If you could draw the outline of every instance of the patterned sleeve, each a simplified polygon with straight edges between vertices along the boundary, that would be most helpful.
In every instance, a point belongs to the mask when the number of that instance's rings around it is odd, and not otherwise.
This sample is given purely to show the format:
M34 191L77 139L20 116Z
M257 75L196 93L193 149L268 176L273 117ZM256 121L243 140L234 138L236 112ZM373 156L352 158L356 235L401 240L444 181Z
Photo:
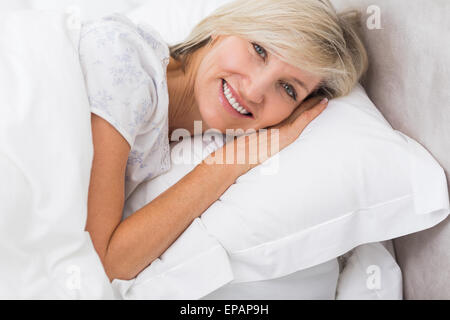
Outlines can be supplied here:
M139 48L142 44L139 35L133 27L106 20L83 28L80 39L79 50L80 62L85 78L87 92L92 112L106 120L123 136L132 148L140 128L152 115L157 103L155 87L150 66L143 67L141 61Z

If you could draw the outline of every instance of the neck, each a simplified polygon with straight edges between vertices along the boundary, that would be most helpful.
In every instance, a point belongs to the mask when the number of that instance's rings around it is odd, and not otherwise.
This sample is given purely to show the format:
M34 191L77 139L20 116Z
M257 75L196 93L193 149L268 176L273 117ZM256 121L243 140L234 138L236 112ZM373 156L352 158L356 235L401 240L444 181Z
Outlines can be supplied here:
M181 63L175 60L171 56L167 71L167 78L169 97L169 139L174 130L182 128L188 130L192 136L194 133L194 121L202 121L201 116L195 99L194 88L195 73L186 68L186 72L183 71ZM194 71L196 69L193 63Z

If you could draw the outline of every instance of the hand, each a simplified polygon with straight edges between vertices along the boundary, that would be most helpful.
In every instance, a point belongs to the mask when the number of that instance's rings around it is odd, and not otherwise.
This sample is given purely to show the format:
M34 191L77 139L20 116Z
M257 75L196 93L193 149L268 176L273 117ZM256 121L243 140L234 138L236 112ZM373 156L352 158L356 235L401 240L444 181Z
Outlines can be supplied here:
M217 163L230 165L237 170L237 176L244 174L249 170L263 162L286 147L297 139L303 131L328 105L328 99L324 99L320 97L313 97L300 104L290 116L280 123L274 126L267 128L267 134L263 134L259 131L249 134L237 137L208 156L203 162L207 164ZM278 146L272 147L272 135L278 133ZM242 155L243 162L238 161L240 155ZM227 153L231 153L231 157L227 159ZM267 148L267 151L263 150L260 148ZM272 129L277 129L277 131L272 131ZM232 162L227 160L231 158ZM257 146L252 148L249 146Z
M320 115L323 110L327 107L328 103L328 99L321 97L316 96L308 99L301 103L287 119L276 125L268 128L269 129L278 129L280 137L279 144L280 142L280 151L286 147L297 139L303 131L316 117Z

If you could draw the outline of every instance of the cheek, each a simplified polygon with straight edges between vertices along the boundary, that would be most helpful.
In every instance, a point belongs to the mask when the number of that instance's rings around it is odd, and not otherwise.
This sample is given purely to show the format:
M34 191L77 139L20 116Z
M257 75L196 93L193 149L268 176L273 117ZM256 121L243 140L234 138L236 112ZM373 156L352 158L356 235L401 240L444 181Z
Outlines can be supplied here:
M244 73L249 64L248 53L244 52L241 50L236 50L229 54L221 53L219 60L219 65L223 72L231 74L237 73L239 74Z
M216 128L221 129L224 125L223 120L220 114L220 104L219 100L220 88L221 80L216 77L208 77L207 75L208 71L202 74L198 73L194 85L194 94L200 118L199 120L204 121L204 126L207 128Z
M275 91L271 96L265 96L268 98L266 102L264 113L264 122L269 124L266 126L271 126L279 123L289 117L296 108L296 105L287 101L282 97L278 95Z
M249 65L249 56L247 47L241 43L237 43L236 41L224 41L224 43L217 46L205 56L200 65L195 79L194 90L195 97L201 112L207 112L208 104L214 103L218 102L218 97L220 89L220 83L222 78L227 78L229 79L245 72Z
M245 73L251 61L251 55L248 50L248 42L243 40L238 40L231 38L229 40L225 41L220 45L216 47L213 54L214 56L215 67L228 75L239 74Z
M195 83L194 94L200 116L204 121L209 122L212 115L214 108L215 103L216 105L216 98L218 95L215 89L210 83L209 85L199 77Z
M277 124L285 120L291 113L292 112L285 110L287 109L281 110L277 109L276 112L272 113L271 121L272 125Z

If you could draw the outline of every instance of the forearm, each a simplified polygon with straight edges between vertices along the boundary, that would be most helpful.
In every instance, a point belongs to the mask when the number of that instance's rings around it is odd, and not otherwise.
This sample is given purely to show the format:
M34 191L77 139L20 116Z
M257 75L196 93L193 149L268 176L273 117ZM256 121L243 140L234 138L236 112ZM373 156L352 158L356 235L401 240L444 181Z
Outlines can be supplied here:
M110 279L130 279L134 277L167 249L191 223L195 218L199 216L229 188L241 174L237 166L229 165L210 165L203 163L197 166L177 183L164 192L148 204L120 223L111 236L103 262L107 273Z

